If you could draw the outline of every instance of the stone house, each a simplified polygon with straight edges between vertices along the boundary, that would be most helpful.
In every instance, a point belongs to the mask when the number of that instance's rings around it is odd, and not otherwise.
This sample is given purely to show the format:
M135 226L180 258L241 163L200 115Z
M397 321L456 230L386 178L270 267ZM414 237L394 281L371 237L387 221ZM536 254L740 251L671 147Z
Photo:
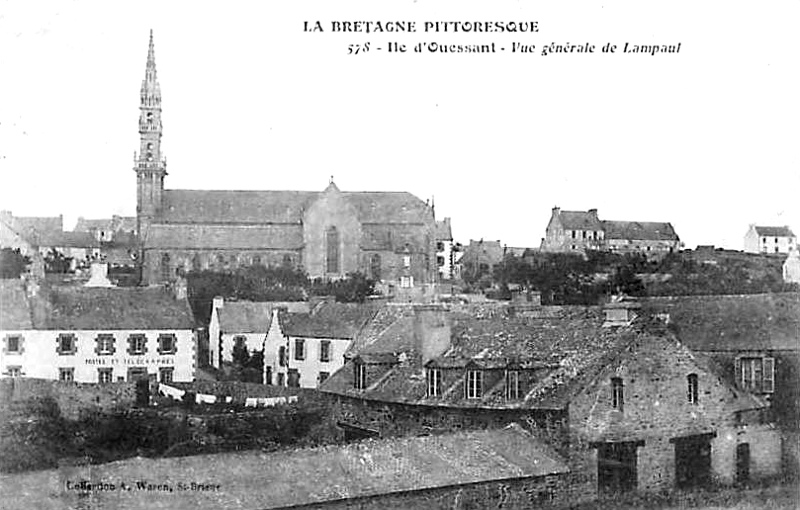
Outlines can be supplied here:
M459 274L462 279L469 279L474 280L484 275L491 275L494 268L497 264L502 262L505 255L505 251L499 240L495 241L485 241L482 239L478 241L470 240L470 244L463 249L463 253L458 262L460 266Z
M795 235L788 226L759 226L751 224L744 238L744 251L748 253L759 253L772 254L777 253L788 254L792 249L797 247L797 239Z
M209 364L218 369L223 362L231 362L233 349L236 344L242 344L250 353L264 349L264 342L271 325L274 310L282 309L292 313L306 313L310 310L308 302L270 302L226 301L221 297L215 297L212 303L212 310L208 328L209 334Z
M727 382L769 403L774 417L781 427L796 430L800 425L800 294L793 293L714 296L685 296L649 298L644 305L653 312L664 316L680 341L694 352L708 358Z
M78 232L90 233L98 242L109 243L119 239L121 237L126 239L132 234L136 233L136 217L124 217L115 215L111 218L97 219L88 219L83 217L79 217L73 231Z
M590 209L586 211L563 211L558 207L554 207L546 231L546 236L542 242L542 251L574 253L583 253L588 250L610 251L623 254L630 253L639 253L651 258L656 258L678 250L681 246L680 240L671 224L662 222L616 221L599 219L597 209Z
M304 269L312 278L339 279L358 271L393 288L435 282L437 273L435 242L436 227L433 206L406 192L342 192L332 180L324 191L297 191L177 190L165 189L166 163L162 149L161 94L156 72L153 40L151 32L145 75L140 92L140 151L134 157L134 167L137 177L137 231L140 236L142 276L145 283L171 282L183 271L206 269L228 270L245 265L287 266Z
M544 307L445 310L436 306L417 306L412 311L388 310L374 320L388 327L368 327L356 345L358 350L342 368L320 387L340 404L339 423L347 437L382 436L443 432L454 429L496 428L515 421L546 441L565 457L571 472L570 484L577 500L587 500L604 491L655 490L714 482L731 484L738 480L772 476L780 471L781 439L765 415L766 403L722 381L705 360L688 350L662 322L640 313L633 305L620 304L610 308Z
M25 377L94 383L126 381L147 377L161 381L193 381L195 372L196 358L193 318L185 295L176 295L161 288L128 288L42 285L33 280L0 280L0 377Z

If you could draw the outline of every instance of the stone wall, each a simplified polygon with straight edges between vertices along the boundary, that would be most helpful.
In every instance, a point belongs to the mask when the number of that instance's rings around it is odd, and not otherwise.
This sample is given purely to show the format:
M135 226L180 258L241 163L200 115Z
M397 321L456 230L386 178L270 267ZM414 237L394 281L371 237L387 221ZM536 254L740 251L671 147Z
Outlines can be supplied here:
M345 424L377 432L382 437L451 432L459 430L471 430L501 428L511 423L516 423L540 437L562 454L567 454L566 412L557 410L507 409L477 409L416 405L374 401L363 399L329 395L335 401L334 412L338 421Z
M56 401L61 411L62 416L69 419L77 419L84 413L90 411L99 411L103 412L127 409L134 406L136 395L136 382L124 382L101 384L67 382L28 378L11 378L0 380L0 406L35 398L49 397Z

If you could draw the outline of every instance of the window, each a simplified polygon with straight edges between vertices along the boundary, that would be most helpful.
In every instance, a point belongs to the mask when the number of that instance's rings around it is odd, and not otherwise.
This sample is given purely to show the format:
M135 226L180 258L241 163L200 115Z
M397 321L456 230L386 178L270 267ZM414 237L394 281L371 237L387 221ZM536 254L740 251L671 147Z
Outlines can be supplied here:
M305 360L305 355L304 348L305 344L303 339L295 339L295 351L294 360Z
M170 333L168 334L160 334L158 338L158 350L159 354L174 354L176 351L176 336Z
M366 383L367 377L367 373L366 366L361 363L356 363L354 366L354 389L365 389L367 385Z
M161 264L160 268L161 274L161 279L164 281L168 281L171 277L170 256L168 253L163 253L161 259Z
M779 242L777 237L775 238L774 239L774 243L778 244L777 243Z
M436 250L440 252L443 251L444 251L444 243L441 241L437 241L436 244Z
M283 387L284 386L285 374L283 373L278 373L277 376L277 382L276 380L277 386Z
M283 266L287 267L291 267L292 265L292 259L291 255L287 254L285 254L282 260Z
M113 380L113 368L98 368L98 382L102 384L111 383Z
M325 237L326 239L326 273L339 273L339 254L340 250L339 243L340 243L339 234L335 226L332 226L327 229Z
M774 358L768 357L754 357L750 358L742 358L737 361L738 366L737 370L740 387L744 389L757 392L770 393L774 392L774 376L775 362Z
M445 265L445 257L441 256L437 256L436 259L438 268L439 267L441 267Z
M286 347L284 346L280 346L278 352L278 360L279 366L286 366ZM278 384L281 385L283 384Z
M482 394L482 372L479 370L467 370L466 387L466 398L473 399L481 398Z
M410 268L411 264L411 256L409 255L404 255L403 258L403 267L406 268Z
M23 351L22 347L23 339L21 336L15 335L11 335L6 337L4 353L15 354L21 354Z
M519 398L519 372L515 370L506 372L506 398L509 400L514 400Z
M330 362L330 341L326 340L322 340L320 343L320 362Z
M620 411L623 411L624 399L624 394L623 379L615 377L611 379L612 395L612 407Z
M380 280L381 276L381 258L380 254L372 254L370 260L370 270L371 278L376 281Z
M401 276L400 283L400 287L403 288L411 288L414 286L413 283L413 276Z
M128 339L128 354L133 355L138 355L147 353L146 340L146 336L143 334L131 334Z
M318 380L320 384L324 382L329 376L329 373L327 372L322 371L320 372L319 373Z
M577 237L577 231L573 230L572 232L571 230L571 235L573 239L576 239Z
M59 381L67 381L69 382L74 381L74 368L59 368Z
M115 353L114 336L110 334L99 334L96 338L96 344L95 353L98 355L112 355Z
M587 231L582 231L582 235L583 239L586 239L587 237Z
M7 369L7 375L12 378L14 378L21 377L22 373L21 372L21 367L17 366L8 366Z
M287 376L287 387L300 387L300 375L297 369L289 369Z
M159 369L159 381L163 383L169 383L173 382L174 371L174 367L163 367Z
M61 355L70 355L76 353L76 338L74 334L68 333L63 333L58 336L57 352Z
M427 397L437 397L441 396L441 370L437 368L433 368L431 369L427 369L426 373L427 381Z
M261 257L257 255L253 257L252 261L253 265L257 265L255 266L261 265Z
M697 374L689 374L687 377L687 382L688 386L687 393L687 397L690 404L698 404L699 400L699 387L698 378Z

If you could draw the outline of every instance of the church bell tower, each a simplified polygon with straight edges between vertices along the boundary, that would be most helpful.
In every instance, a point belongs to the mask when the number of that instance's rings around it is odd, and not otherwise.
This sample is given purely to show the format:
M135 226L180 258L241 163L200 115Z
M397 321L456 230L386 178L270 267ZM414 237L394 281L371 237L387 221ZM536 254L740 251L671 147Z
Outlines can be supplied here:
M162 158L161 143L162 132L161 111L161 98L160 87L157 80L154 50L153 33L151 29L145 76L141 86L140 97L140 115L139 122L140 148L138 154L134 153L134 169L137 175L137 223L139 234L143 235L147 225L160 214L162 205L162 196L166 171L166 158Z

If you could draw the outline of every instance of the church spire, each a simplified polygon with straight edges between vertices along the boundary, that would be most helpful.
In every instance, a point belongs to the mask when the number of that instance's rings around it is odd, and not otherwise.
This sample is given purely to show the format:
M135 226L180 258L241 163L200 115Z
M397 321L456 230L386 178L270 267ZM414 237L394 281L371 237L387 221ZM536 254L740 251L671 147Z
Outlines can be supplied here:
M140 116L139 120L140 150L134 157L134 169L137 174L137 214L142 232L142 223L146 223L157 217L161 209L164 176L166 175L166 162L161 149L162 124L161 117L161 94L156 72L153 33L151 29L150 34L145 77L142 83L140 97Z
M142 83L141 92L141 106L159 106L161 98L160 87L157 78L155 58L153 32L151 28L150 33L148 53L146 67L145 78Z

